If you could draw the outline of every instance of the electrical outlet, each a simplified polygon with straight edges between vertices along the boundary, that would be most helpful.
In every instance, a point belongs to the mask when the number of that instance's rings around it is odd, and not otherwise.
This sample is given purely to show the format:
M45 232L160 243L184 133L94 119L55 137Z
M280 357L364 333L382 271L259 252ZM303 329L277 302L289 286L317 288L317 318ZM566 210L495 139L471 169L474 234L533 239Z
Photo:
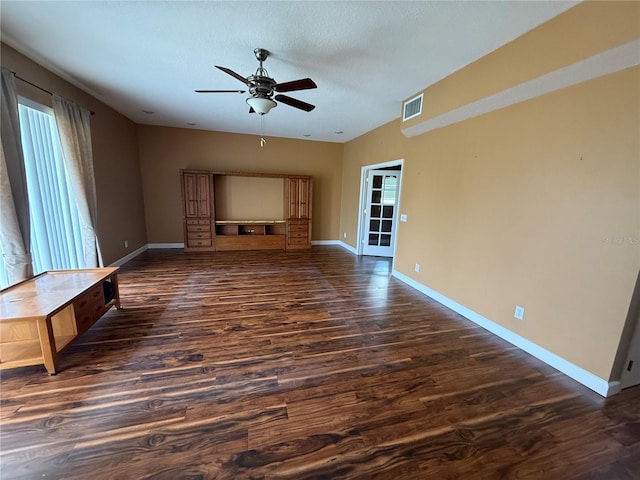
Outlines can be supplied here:
M346 240L347 236L347 232L344 232L343 234L343 238L345 238Z
M128 240L125 240L124 243L124 247L127 248L128 248Z
M407 214L401 214L400 217L400 221L403 222L407 222Z
M418 263L416 263L414 268L415 272L419 272L420 270L420 264Z
M514 318L521 320L523 320L524 316L525 308L517 305L516 305L514 314Z

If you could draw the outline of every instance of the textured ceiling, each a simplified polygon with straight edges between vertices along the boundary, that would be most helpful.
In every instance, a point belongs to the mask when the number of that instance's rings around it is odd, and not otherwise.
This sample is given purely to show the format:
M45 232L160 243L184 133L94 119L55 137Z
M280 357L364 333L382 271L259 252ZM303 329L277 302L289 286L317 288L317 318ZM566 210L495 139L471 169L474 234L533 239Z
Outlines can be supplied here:
M260 133L260 116L249 114L244 94L196 94L193 89L239 89L244 85L213 66L226 66L246 77L254 73L258 65L252 50L259 46L272 52L264 66L279 83L309 76L319 85L317 89L287 94L317 106L310 114L281 104L264 117L264 135L336 142L345 142L400 116L402 100L492 51L578 3L565 1L414 1L408 2L298 1L223 2L219 1L79 1L1 1L0 35L3 41L138 123L254 134Z

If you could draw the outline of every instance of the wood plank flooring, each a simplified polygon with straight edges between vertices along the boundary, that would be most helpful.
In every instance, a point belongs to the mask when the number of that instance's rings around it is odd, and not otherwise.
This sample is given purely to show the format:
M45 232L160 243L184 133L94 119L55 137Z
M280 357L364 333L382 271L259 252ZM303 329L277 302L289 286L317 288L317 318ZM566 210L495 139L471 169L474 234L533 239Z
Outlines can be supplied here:
M124 311L111 311L61 355L59 375L49 377L41 366L2 371L0 414L0 478L7 479L439 479L640 479L640 388L633 388L607 400L466 320L390 276L390 261L372 257L358 258L338 247L315 247L309 252L230 252L194 254L165 250L146 251L123 267L119 277Z

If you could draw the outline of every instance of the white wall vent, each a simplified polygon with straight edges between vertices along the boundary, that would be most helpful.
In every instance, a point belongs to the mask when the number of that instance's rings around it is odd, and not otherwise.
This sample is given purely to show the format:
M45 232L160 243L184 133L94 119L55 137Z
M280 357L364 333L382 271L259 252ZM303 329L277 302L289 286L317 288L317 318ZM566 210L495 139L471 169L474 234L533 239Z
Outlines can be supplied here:
M422 94L409 100L404 103L403 114L403 121L405 121L415 117L421 115L422 111L423 94Z

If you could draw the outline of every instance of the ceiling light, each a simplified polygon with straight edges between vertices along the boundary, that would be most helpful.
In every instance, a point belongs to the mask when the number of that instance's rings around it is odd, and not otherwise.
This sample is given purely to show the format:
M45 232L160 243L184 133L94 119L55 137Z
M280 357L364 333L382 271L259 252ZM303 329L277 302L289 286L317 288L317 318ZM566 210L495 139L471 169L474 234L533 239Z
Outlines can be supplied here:
M309 133L304 133L303 136L305 137L309 137L312 135Z
M267 114L272 108L277 106L276 102L268 98L260 97L250 97L245 100L253 109L257 114L262 115Z
M343 131L341 130L337 130L333 132L336 134L343 134Z

